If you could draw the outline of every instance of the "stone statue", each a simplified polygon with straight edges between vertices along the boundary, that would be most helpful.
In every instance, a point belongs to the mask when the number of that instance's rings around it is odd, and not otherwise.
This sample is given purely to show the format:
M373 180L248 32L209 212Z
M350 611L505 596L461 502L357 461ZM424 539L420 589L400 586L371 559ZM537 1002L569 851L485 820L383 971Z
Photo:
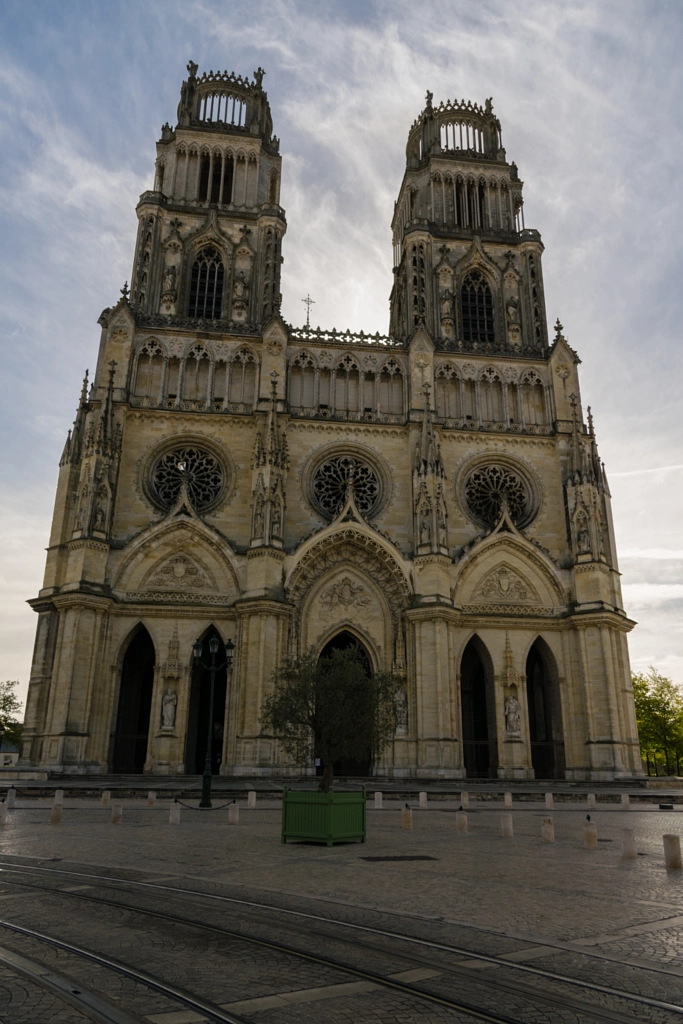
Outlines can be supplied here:
M263 503L260 498L256 505L254 516L254 538L259 539L263 538L264 528L264 524Z
M277 538L281 538L281 512L280 505L276 504L273 511L272 520L272 535Z
M104 530L105 522L105 513L104 509L100 503L96 507L94 521L94 525L96 530L102 531Z
M263 79L265 72L263 68L259 67L254 72L254 78L257 88L261 88Z
M176 280L177 272L175 266L169 266L165 268L163 279L163 293L175 296L176 290Z
M424 511L420 517L420 543L421 545L430 543L430 536L431 532L428 512Z
M162 728L167 729L171 729L175 727L177 704L177 695L172 689L167 688L162 697L162 709L161 714L162 724Z
M442 510L439 514L438 520L439 536L439 542L440 546L446 546L447 542L447 522L445 513Z
M578 548L580 553L585 553L589 552L591 547L590 540L590 534L585 525L578 531Z
M505 698L504 710L506 721L506 732L510 735L520 734L520 705L517 699L512 694Z
M441 315L442 319L448 319L452 317L452 306L453 294L450 290L446 290L441 297Z
M246 299L249 288L244 272L240 271L236 276L233 287L233 295L235 299Z
M517 299L511 296L506 300L506 310L509 323L519 323L519 304Z

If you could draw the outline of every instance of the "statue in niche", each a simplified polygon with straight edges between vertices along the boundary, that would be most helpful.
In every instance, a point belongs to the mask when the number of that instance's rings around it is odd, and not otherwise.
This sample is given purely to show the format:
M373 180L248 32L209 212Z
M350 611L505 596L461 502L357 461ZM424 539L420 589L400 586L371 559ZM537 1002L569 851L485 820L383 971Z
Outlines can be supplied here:
M94 525L95 529L102 532L105 528L105 519L106 521L105 511L102 504L98 503L95 510L94 521Z
M257 501L254 516L254 539L262 539L264 532L264 523L263 500L260 496Z
M395 735L405 735L407 731L407 696L405 690L401 689L396 689L394 696L394 703L396 727Z
M176 291L176 284L177 272L175 266L166 266L163 277L163 293L166 295L175 297Z
M279 503L276 503L272 514L272 535L277 538L281 538L281 509Z
M590 535L585 522L579 528L577 540L578 544L578 549L580 553L589 553L591 548Z
M423 510L420 516L420 524L419 529L420 541L420 545L430 544L431 534L430 519L428 510Z
M249 288L247 279L243 271L240 271L235 278L233 286L233 297L237 300L246 300Z
M506 722L506 731L508 735L519 735L520 731L521 708L519 702L515 696L511 694L505 698L504 707L504 711Z
M519 302L514 296L510 296L506 301L506 311L509 324L515 324L519 323Z
M167 688L162 697L162 701L161 720L163 729L173 729L175 726L177 706L177 695L172 689Z
M440 510L438 518L439 543L442 547L447 545L447 522L445 512Z
M448 319L452 318L453 312L453 292L448 288L442 295L440 300L441 306L441 315L442 319Z

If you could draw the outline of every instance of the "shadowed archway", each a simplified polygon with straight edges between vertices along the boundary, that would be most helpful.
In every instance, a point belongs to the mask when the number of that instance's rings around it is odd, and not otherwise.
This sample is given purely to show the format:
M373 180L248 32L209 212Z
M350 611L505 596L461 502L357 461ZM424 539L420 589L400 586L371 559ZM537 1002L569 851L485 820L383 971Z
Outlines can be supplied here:
M155 650L150 635L144 626L140 626L130 641L123 660L116 726L114 738L112 768L115 773L135 774L143 772L146 759L154 678Z
M197 664L193 662L185 755L185 769L188 774L203 774L205 767L210 699L210 673ZM225 716L227 684L227 673L224 666L215 676L211 752L211 770L214 775L219 774L222 756ZM210 664L209 642L214 635L219 641L219 650L216 656L216 664L220 665L225 663L225 650L223 641L215 626L210 626L200 638L203 648L202 661L206 664Z
M372 677L372 667L369 655L365 647L355 635L345 630L330 638L321 651L319 657L323 658L331 656L333 651L357 650L368 677ZM366 757L357 759L347 758L339 759L334 766L335 777L346 776L368 776L372 768L372 754L369 748ZM316 775L323 775L323 765L316 765Z
M562 719L558 679L554 659L546 643L539 637L529 651L526 666L526 679L531 755L535 778L542 779L563 778L565 766Z
M475 636L468 642L462 657L460 675L462 714L462 737L463 761L467 778L496 778L498 765L492 666L488 652L480 639Z

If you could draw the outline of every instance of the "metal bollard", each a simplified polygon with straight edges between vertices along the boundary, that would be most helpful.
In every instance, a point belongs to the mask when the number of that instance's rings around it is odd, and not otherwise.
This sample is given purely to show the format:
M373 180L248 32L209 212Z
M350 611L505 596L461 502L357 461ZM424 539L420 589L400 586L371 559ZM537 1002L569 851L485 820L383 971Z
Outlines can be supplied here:
M584 827L584 845L585 849L594 850L598 849L597 826L593 823L586 823Z
M468 817L466 812L461 810L461 811L456 812L456 831L461 834L468 834Z
M379 791L375 791L374 796L374 805L375 809L382 809L383 805L383 794Z
M59 789L55 791L54 798L55 803L63 804L64 797L64 793L63 789Z
M426 808L428 801L428 794L425 792L419 792L419 808Z
M665 861L665 865L667 869L679 870L683 869L683 864L681 856L680 836L672 834L664 834L663 839Z
M157 796L155 791L149 791L147 799L147 805L151 807L156 805L156 796Z
M116 800L111 803L111 823L116 824L121 823L123 809L121 800Z
M57 825L61 823L62 817L62 812L63 804L56 802L54 802L51 809L50 823L53 825Z
M635 830L632 828L625 828L621 830L622 840L622 852L621 856L623 860L637 859L637 851L635 837Z
M408 804L406 804L402 810L401 826L403 830L413 830L413 821L412 810Z
M469 791L462 791L460 795L460 803L463 809L466 810L469 808Z
M180 803L176 799L170 804L169 815L169 824L179 824L180 822L181 807Z
M552 793L545 793L545 805L546 809L550 810L554 809L554 801Z
M596 797L594 793L588 793L587 796L587 806L592 809L595 809L596 805Z
M629 794L621 794L621 810L630 810L630 798Z
M235 800L228 806L228 825L235 825L239 824L239 807Z
M554 843L555 839L554 832L554 822L552 817L547 816L542 819L541 839L545 843Z
M0 825L6 825L8 818L8 803L3 799L0 803Z
M109 807L111 802L111 791L107 790L103 790L101 797L101 805L104 807Z
M512 814L501 814L501 836L504 838L514 838L513 818Z
M13 809L15 805L16 795L16 790L14 786L13 786L8 789L6 801L8 809Z
M512 808L513 802L513 796L511 792L504 792L504 806L507 808Z
M247 806L252 809L256 807L256 802L257 796L256 791L252 789L248 793L248 801Z

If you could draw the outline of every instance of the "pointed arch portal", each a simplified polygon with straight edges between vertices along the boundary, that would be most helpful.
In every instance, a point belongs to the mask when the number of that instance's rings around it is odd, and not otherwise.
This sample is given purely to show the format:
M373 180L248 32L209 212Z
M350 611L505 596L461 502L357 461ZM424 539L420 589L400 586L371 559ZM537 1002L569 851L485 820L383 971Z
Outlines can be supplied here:
M463 761L467 778L496 778L498 765L493 686L493 677L489 657L485 647L477 637L473 637L466 646L462 659L460 675L461 684Z
M188 774L203 774L205 767L211 684L210 673L194 662L192 672L185 756L185 769ZM226 667L215 673L211 753L211 772L216 776L219 772L222 755L225 715L227 684ZM201 661L210 664L209 643L212 637L217 637L219 641L219 652L216 659L216 664L221 664L226 660L223 640L215 627L211 626L200 639L203 645L203 654Z
M155 649L149 633L144 627L140 627L131 640L123 660L113 752L113 772L118 773L142 773L146 760L155 665Z
M539 639L532 646L527 657L526 678L531 756L536 779L564 778L564 747L559 685L552 655L543 641Z
M344 630L332 637L325 645L320 653L319 658L330 657L335 650L343 651L356 648L369 679L372 674L371 660L365 647L355 635L348 631ZM334 765L335 776L368 776L372 768L372 754L369 749L366 757L358 759L348 758L338 760ZM323 775L323 763L316 765L316 775Z

